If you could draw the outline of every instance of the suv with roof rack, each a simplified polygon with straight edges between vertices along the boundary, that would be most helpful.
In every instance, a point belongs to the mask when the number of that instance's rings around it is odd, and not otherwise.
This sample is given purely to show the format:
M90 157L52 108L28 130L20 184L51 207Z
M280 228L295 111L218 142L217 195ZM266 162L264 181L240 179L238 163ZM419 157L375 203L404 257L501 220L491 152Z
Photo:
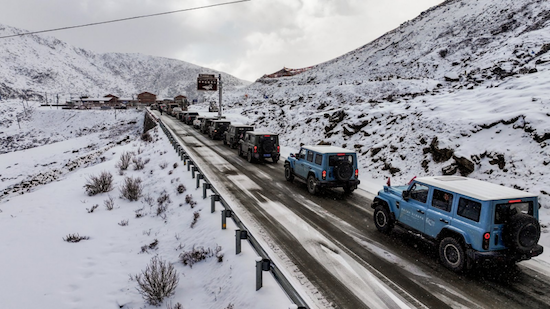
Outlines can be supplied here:
M330 188L339 187L343 188L346 193L351 193L356 189L360 182L358 178L357 152L340 147L321 145L315 146L302 146L297 156L291 153L285 162L285 176L286 180L292 182L296 177L306 182L308 190L311 194L315 194L322 188Z
M239 156L245 156L250 163L257 160L262 161L266 158L271 158L274 164L278 162L280 155L280 148L277 134L251 131L247 131L239 142L238 151Z
M389 233L395 225L413 231L438 244L440 260L445 267L457 272L471 268L477 263L488 261L498 261L513 263L529 259L543 253L543 247L537 244L539 240L541 231L538 220L540 206L536 195L526 192L470 178L453 176L439 176L413 179L408 186L386 186L379 192L372 205L374 212L374 224L380 232Z

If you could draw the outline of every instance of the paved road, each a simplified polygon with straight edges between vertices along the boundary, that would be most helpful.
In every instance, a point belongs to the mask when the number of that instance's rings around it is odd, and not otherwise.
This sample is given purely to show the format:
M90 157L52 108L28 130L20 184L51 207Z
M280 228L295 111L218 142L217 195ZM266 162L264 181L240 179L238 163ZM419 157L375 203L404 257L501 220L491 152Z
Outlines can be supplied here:
M549 308L550 296L546 295L550 291L549 278L524 267L513 267L505 271L490 268L461 275L449 271L438 263L437 250L433 245L399 229L387 236L377 232L373 224L369 195L359 190L349 195L338 189L328 191L314 197L308 193L305 184L298 181L290 183L284 179L282 159L277 165L270 162L251 164L219 141L213 141L192 128L166 115L161 118L176 134L211 180L223 184L230 200L236 202L246 214L265 234L276 251L289 260L314 287L308 291L318 290L321 294L315 305L322 307L349 308L531 308Z

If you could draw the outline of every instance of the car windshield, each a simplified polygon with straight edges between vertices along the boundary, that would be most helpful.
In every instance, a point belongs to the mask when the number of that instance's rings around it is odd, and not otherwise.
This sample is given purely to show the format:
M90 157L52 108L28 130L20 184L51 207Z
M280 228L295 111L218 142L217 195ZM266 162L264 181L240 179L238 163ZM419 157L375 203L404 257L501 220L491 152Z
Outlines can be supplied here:
M353 164L353 155L349 154L340 154L336 155L330 155L329 158L329 166L336 166L339 162L344 161L346 161L352 164Z

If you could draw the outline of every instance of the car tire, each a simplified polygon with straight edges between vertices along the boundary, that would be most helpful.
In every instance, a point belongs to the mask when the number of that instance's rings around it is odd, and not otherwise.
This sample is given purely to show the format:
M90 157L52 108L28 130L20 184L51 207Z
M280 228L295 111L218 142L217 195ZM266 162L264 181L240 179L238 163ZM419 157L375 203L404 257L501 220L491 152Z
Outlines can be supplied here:
M279 157L277 156L273 156L272 158L272 162L275 164L277 164L279 160Z
M248 151L247 156L247 160L250 164L251 163L253 162L253 158L252 153L251 151Z
M506 246L522 254L529 253L537 244L540 238L541 231L539 222L533 217L529 215L521 213L510 216L510 220L504 228L504 236L503 240Z
M394 223L389 211L387 207L381 205L377 205L374 211L373 218L375 226L377 230L385 234L386 234L390 233L393 228Z
M443 265L447 268L455 272L459 272L463 270L466 264L466 258L465 251L462 245L456 238L452 237L447 237L442 239L439 245L439 253L440 259Z
M290 166L290 164L285 164L285 178L287 181L292 182L294 179L294 175Z
M239 157L243 157L242 149L239 147L238 149L238 153Z
M223 139L223 144L227 146L227 143L225 139Z
M313 176L315 175L309 175L307 179L307 188L309 193L313 195L315 195L318 191L318 190L315 177Z
M334 168L334 172L335 178L339 181L346 181L350 179L352 177L353 173L353 168L352 164L346 161L340 161Z

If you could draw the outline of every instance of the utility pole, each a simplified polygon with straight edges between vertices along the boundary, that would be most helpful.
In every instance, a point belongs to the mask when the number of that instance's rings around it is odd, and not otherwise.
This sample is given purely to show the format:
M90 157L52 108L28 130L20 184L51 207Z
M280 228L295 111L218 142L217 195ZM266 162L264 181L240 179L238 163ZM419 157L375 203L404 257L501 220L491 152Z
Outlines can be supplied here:
M219 93L219 105L218 114L218 118L221 119L222 115L222 78L220 73L219 76L219 83L218 87Z

